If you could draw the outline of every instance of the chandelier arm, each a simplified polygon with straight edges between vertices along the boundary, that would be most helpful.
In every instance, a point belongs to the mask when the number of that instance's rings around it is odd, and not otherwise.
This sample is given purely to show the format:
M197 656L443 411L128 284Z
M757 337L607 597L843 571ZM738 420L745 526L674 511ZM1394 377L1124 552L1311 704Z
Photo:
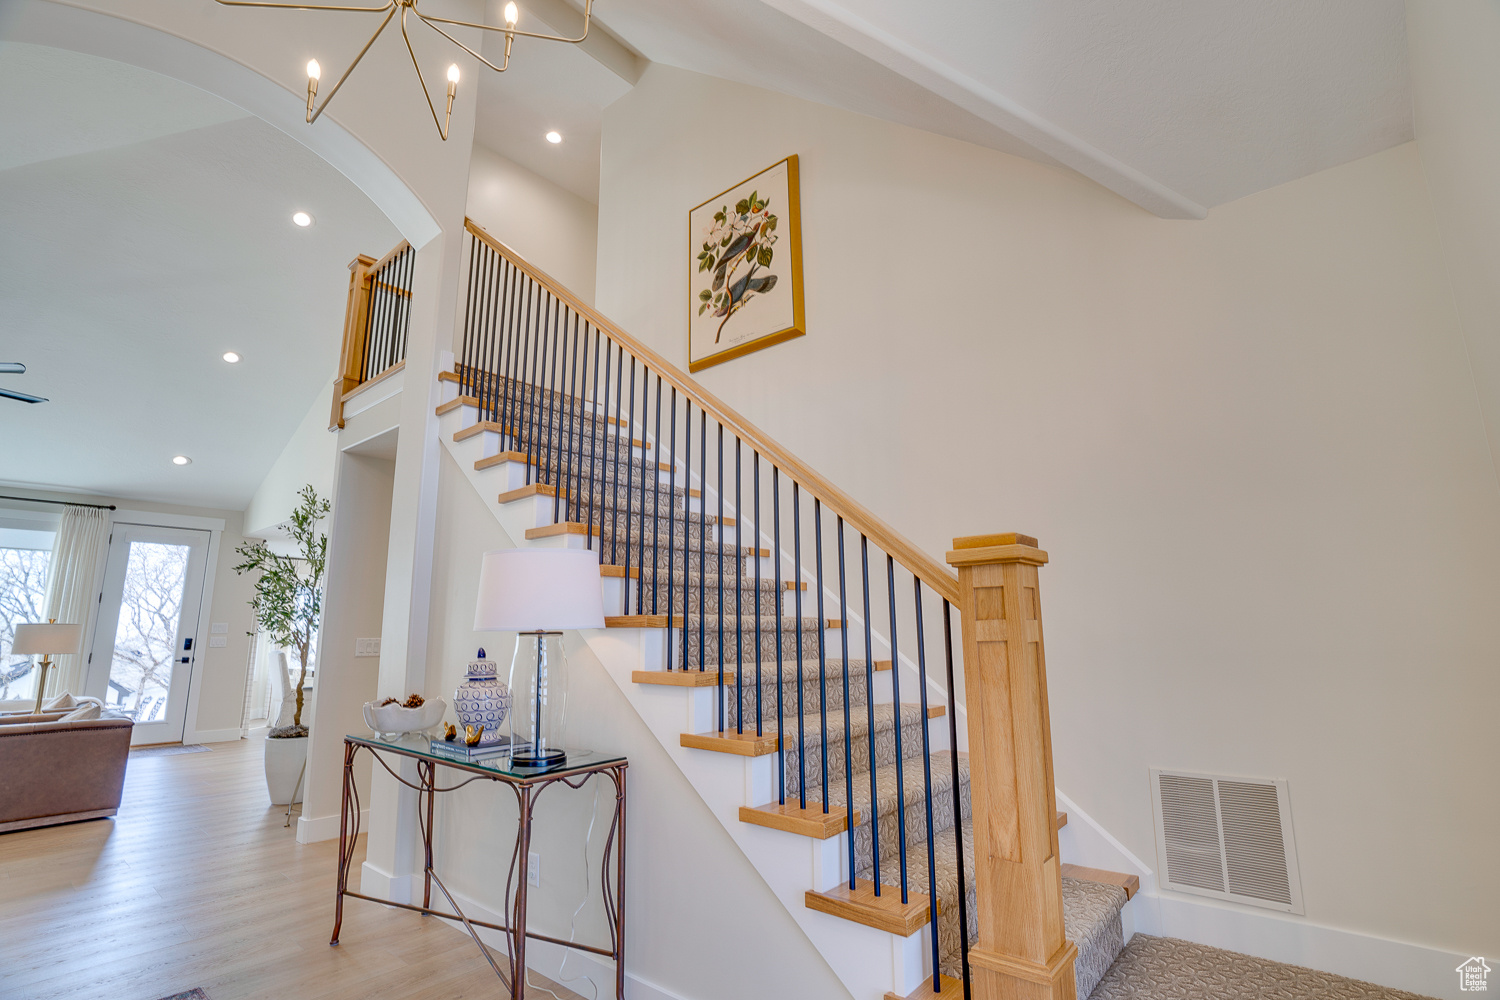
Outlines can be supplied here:
M306 119L310 125L318 119L377 39L381 35L396 11L396 5L392 3L385 18L349 66L340 77L335 85L312 115Z
M503 63L498 67L477 52L433 23L419 11L414 9L416 14L425 24L457 46L474 58L496 72L503 72L508 68L509 54L509 45Z
M263 2L263 0L216 0L220 5L231 6L272 8L325 11L368 12L382 12L393 8L396 4L396 0L392 0L382 6L372 7L324 5L271 2Z
M434 21L460 26L505 33L513 37L523 37L571 43L576 44L587 39L591 25L591 12L592 0L585 0L584 23L582 34L575 38L557 35L551 35L522 31L511 28L424 15L417 14L431 26Z
M417 75L435 125L443 141L447 140L447 128L440 123L419 65L414 53L405 24L406 8L403 7L400 22L401 33L409 54L414 69Z

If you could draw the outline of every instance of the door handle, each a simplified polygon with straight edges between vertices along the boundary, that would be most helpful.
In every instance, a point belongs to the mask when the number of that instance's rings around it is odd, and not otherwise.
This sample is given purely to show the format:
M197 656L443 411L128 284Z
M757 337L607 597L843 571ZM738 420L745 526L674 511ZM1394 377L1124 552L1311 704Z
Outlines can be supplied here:
M189 663L192 658L185 656L180 659L180 663Z

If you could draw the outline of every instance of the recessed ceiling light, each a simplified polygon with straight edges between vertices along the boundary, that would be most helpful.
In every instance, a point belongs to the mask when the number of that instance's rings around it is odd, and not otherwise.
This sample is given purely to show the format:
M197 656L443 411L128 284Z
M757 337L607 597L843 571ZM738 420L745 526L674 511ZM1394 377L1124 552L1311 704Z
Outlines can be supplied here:
M241 357L238 353L231 351L223 353L222 357L223 361L231 364L235 364L241 362Z
M172 458L173 465L184 466L191 464L192 460L188 457L183 455L177 455Z
M562 143L562 135L558 132L554 130L546 133L545 137L548 142L554 144Z
M307 212L298 211L292 215L292 220L297 226L305 228L310 226L314 220Z

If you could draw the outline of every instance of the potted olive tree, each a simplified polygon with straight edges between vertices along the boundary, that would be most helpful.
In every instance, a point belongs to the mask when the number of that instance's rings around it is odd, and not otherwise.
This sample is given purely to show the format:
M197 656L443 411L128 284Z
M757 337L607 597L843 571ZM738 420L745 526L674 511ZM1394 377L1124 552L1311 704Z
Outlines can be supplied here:
M264 541L247 542L235 550L243 560L233 568L237 574L256 573L255 593L250 602L260 629L279 647L295 654L298 666L295 684L295 708L289 724L279 724L270 729L265 747L265 773L272 804L281 805L295 801L300 788L307 755L309 729L303 722L304 688L314 641L319 627L328 540L316 527L330 511L329 501L319 498L310 484L299 491L300 502L288 522L280 526L297 548L296 557L273 553Z

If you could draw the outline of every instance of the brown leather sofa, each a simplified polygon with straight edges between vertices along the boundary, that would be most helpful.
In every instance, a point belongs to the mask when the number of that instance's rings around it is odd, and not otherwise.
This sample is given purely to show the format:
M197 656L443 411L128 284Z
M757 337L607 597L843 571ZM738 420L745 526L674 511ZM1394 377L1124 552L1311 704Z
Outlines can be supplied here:
M100 719L62 723L60 713L0 717L0 833L23 829L116 815L120 803L133 723L128 719Z

